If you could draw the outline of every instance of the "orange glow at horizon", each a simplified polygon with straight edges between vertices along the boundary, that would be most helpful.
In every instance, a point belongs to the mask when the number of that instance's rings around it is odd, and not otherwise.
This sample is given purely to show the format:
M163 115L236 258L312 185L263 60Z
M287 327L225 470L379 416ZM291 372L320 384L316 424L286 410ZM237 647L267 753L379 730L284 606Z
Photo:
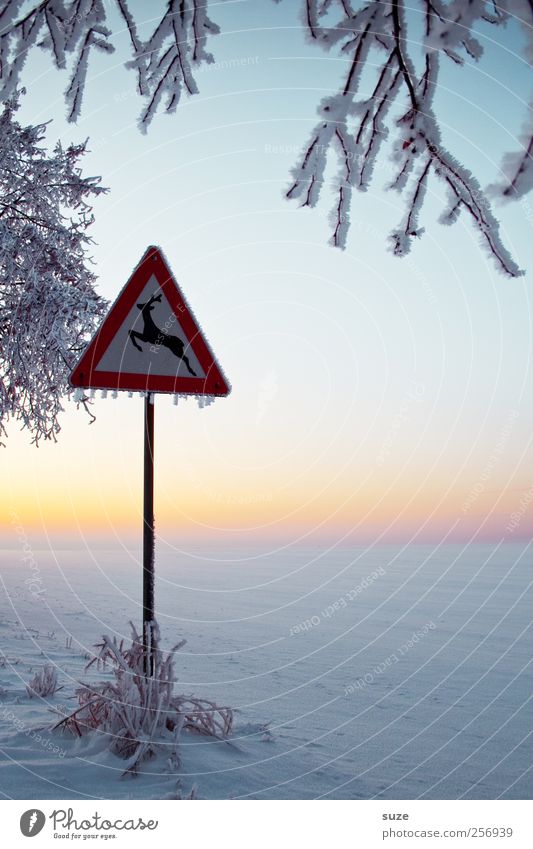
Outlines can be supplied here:
M314 537L356 539L360 537L407 538L414 535L439 538L451 530L450 540L478 532L481 538L505 536L513 515L519 515L520 521L509 538L532 532L533 508L529 516L522 490L511 487L505 492L491 487L478 493L463 480L452 486L443 478L410 475L388 484L381 475L363 481L358 489L352 489L346 475L332 483L315 474L285 488L265 478L255 494L245 487L242 480L224 481L213 476L200 483L184 477L177 492L162 469L155 494L157 528L162 535L183 534L201 539L218 534L236 540L252 532L262 538L313 533ZM138 536L142 528L142 480L138 469L130 480L108 481L100 489L95 479L89 483L73 475L66 491L60 488L49 489L43 498L44 487L36 481L30 489L22 475L1 490L0 511L4 517L5 537L11 536L9 526L18 523L29 533L44 531L52 533L86 536Z

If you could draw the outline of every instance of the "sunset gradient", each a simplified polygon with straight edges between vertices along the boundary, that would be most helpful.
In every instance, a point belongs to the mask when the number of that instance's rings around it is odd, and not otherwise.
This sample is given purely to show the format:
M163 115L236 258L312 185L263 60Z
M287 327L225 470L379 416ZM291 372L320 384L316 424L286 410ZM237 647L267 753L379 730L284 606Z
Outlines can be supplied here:
M402 198L383 189L388 179L386 155L377 169L371 192L355 197L347 251L328 247L330 195L315 211L299 210L282 199L289 173L315 119L316 102L336 85L344 65L305 44L292 4L245 3L217 6L223 34L212 43L218 65L198 75L201 95L182 103L174 116L158 116L146 137L135 128L140 105L119 48L113 61L96 58L80 123L73 127L63 121L62 82L44 59L33 57L28 72L34 79L21 111L22 122L52 120L48 139L78 140L91 136L84 172L101 175L111 192L97 201L94 254L101 293L113 301L149 243L160 245L234 388L231 395L200 411L193 399L173 405L170 397L156 398L156 521L159 538L173 542L206 540L230 546L250 540L350 544L360 541L527 538L533 531L532 315L531 296L533 213L528 203L498 208L503 238L528 275L517 280L503 279L480 247L477 236L466 217L450 228L439 225L443 188L431 182L424 216L426 233L403 262L387 252L387 235L402 215ZM95 423L66 400L59 442L34 448L12 422L2 457L3 482L0 499L5 548L16 547L15 522L34 540L46 538L55 545L138 545L141 533L142 487L142 399L122 397L94 400ZM501 154L515 144L529 84L518 50L518 35L511 25L500 45L485 39L487 62L468 69L445 68L439 104L445 140L486 185L497 178ZM490 76L504 51L505 71Z

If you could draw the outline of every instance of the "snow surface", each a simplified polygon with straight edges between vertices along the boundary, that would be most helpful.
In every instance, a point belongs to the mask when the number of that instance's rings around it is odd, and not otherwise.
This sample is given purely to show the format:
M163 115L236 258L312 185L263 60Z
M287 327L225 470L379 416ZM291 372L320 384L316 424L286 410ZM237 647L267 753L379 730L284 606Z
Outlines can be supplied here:
M488 545L330 550L230 551L158 552L156 596L164 649L186 636L188 643L177 655L178 691L204 696L238 709L235 732L230 743L183 735L181 748L182 764L178 775L170 773L164 754L146 763L141 776L122 778L123 762L97 737L78 740L50 730L53 708L71 705L77 680L101 679L103 673L83 671L100 634L129 636L128 619L140 619L141 569L136 552L11 551L0 554L2 585L0 633L0 791L4 798L28 799L125 798L175 798L178 780L185 796L196 783L200 798L467 798L531 798L533 786L531 767L531 550L523 544ZM58 666L61 690L48 699L28 696L26 685L47 661Z

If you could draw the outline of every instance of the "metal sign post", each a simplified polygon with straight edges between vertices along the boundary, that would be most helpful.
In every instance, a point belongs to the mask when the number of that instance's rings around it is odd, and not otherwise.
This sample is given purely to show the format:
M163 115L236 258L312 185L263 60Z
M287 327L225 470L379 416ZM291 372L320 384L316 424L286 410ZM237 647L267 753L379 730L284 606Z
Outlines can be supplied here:
M152 245L146 251L70 375L70 385L84 396L84 390L90 389L138 391L144 394L144 478L143 501L143 622L144 670L146 677L154 673L153 641L155 624L154 583L154 392L214 398L227 396L231 389L161 250Z
M153 625L155 617L154 592L154 558L155 554L154 511L154 396L147 392L145 399L144 410L144 485L143 508L143 634L145 657L145 675L152 675L154 670L152 650L153 644Z

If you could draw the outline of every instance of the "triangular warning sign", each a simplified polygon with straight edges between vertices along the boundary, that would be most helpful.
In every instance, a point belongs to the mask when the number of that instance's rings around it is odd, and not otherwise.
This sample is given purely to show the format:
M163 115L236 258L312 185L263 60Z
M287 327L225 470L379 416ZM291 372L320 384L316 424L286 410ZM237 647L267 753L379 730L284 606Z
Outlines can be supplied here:
M222 372L160 249L152 246L146 252L108 313L101 326L72 372L69 383L74 387L222 396L228 395L230 387Z

